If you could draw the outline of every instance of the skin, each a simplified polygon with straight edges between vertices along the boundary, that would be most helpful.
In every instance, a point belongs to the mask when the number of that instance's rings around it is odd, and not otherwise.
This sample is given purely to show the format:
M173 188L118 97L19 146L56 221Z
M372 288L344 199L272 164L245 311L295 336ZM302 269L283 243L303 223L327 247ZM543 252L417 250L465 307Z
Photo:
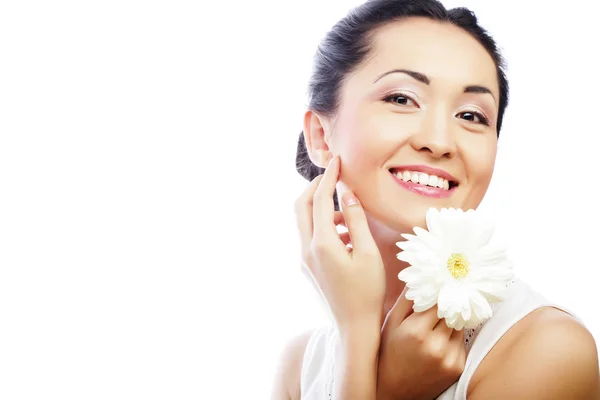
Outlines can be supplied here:
M497 148L496 123L499 93L494 63L484 48L467 33L454 26L420 18L413 18L385 26L377 32L371 57L349 76L340 93L340 108L334 117L330 118L308 111L305 117L305 131L311 157L316 164L325 167L332 155L340 155L342 162L341 180L353 191L367 210L370 228L385 261L389 284L386 310L390 309L403 289L403 284L397 280L397 273L404 267L396 258L399 233L411 231L413 226L423 226L425 213L429 207L459 207L465 209L477 207L483 198L492 178ZM452 197L445 199L424 198L400 187L390 178L389 166L423 164L443 169L453 175L460 184ZM381 75L394 69L408 69L429 77L430 84L426 85L406 74L398 73L388 75L373 83ZM478 85L489 88L492 94L464 94L464 87ZM471 121L473 112L485 114L489 121L489 126ZM387 102L383 98L393 94L401 95Z
M497 145L496 127L499 93L495 64L486 51L472 36L457 27L424 18L410 18L388 24L375 33L371 55L346 79L341 89L339 109L331 117L308 111L305 116L304 129L309 154L316 165L328 167L325 176L312 183L297 204L299 226L303 239L303 259L334 311L334 315L341 329L343 353L338 361L337 391L346 399L434 398L459 378L465 359L462 337L438 322L435 309L410 315L410 304L401 294L405 286L396 276L406 265L397 259L399 234L411 231L414 226L425 227L424 217L429 207L477 208L486 193L493 174ZM503 337L479 366L469 386L468 399L519 398L554 399L600 399L600 390L597 349L591 334L573 318L553 308L542 308L524 318ZM437 199L410 192L394 181L388 169L403 165L425 165L441 169L451 174L458 185L450 197ZM304 335L286 348L273 396L278 399L299 399L299 377L302 356L308 336ZM335 184L342 195L342 215L334 213L331 198ZM347 237L333 237L335 224L345 221L351 234ZM343 245L352 242L364 268L354 264ZM430 391L423 391L423 381L433 376L440 378L428 383ZM368 302L351 303L362 295ZM346 283L339 284L342 272ZM389 72L399 69L412 72Z

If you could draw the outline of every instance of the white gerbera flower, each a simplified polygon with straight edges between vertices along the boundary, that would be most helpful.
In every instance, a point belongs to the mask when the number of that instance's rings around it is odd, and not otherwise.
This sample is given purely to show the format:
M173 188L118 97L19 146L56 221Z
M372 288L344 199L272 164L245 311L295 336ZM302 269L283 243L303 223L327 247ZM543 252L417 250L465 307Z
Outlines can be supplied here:
M491 242L494 231L493 225L474 210L465 211L451 208L442 210L430 209L426 215L427 230L417 227L413 228L416 235L402 234L406 241L398 242L397 246L402 249L397 258L411 265L399 273L398 278L407 284L406 298L414 301L414 312L422 312L438 304L438 317L446 320L447 326L457 330L474 328L493 315L490 303L502 301L504 291L514 277L512 264L507 257L506 249Z

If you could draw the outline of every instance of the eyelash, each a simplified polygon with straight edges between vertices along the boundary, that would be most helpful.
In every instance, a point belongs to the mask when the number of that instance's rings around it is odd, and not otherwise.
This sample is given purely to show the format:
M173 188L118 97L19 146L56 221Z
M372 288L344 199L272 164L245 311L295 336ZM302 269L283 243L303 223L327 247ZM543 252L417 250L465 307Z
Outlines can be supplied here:
M400 97L405 98L411 101L413 101L413 103L417 104L417 102L410 96L400 93L394 93L384 97L383 101L389 103L394 103L393 100Z
M387 96L383 98L383 101L387 103L393 103L398 105L398 103L395 103L393 100L400 97L405 98L411 101L416 104L418 104L412 97L405 94L399 93L395 93ZM489 119L485 117L482 113L475 111L463 111L457 115L464 114L468 114L466 113L472 114L478 118L480 122L474 122L476 123L485 125L490 127ZM467 120L469 122L473 122L468 120ZM405 105L400 105L403 106Z

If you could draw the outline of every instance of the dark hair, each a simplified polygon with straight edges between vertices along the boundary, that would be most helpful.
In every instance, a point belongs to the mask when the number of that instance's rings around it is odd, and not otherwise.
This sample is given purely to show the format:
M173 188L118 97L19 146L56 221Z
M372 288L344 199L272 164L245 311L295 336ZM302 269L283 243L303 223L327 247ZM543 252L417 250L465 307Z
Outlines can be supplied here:
M345 77L365 59L371 48L371 35L374 30L388 23L409 17L427 17L436 21L449 22L463 29L470 34L488 51L496 66L500 94L497 133L499 137L504 112L508 102L508 83L504 70L505 66L504 61L494 40L478 23L475 14L466 8L455 8L448 11L438 0L368 0L367 2L353 9L330 30L320 44L315 55L313 71L308 90L309 98L309 109L331 117L336 112L339 102L339 93ZM303 132L301 132L297 145L296 170L309 181L323 173L324 169L313 164L308 155ZM336 196L334 196L335 208L339 209Z

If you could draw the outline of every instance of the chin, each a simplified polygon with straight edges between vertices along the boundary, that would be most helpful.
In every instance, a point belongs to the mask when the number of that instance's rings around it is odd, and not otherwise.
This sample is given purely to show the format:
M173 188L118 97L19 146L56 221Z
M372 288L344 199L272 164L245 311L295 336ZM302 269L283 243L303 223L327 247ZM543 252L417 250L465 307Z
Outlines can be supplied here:
M426 213L431 208L459 208L460 206L451 201L438 199L434 200L426 198L420 199L411 194L406 198L397 200L393 202L388 201L384 202L378 201L374 204L365 204L369 225L373 235L376 239L395 242L402 239L401 234L410 233L414 233L413 228L417 226L426 229Z
M367 212L367 216L371 232L376 241L381 244L386 242L395 243L402 239L401 234L412 233L415 226L426 228L425 216L429 207L419 207L420 209L412 207L410 212L405 211L401 212L396 211L394 212L381 212Z

